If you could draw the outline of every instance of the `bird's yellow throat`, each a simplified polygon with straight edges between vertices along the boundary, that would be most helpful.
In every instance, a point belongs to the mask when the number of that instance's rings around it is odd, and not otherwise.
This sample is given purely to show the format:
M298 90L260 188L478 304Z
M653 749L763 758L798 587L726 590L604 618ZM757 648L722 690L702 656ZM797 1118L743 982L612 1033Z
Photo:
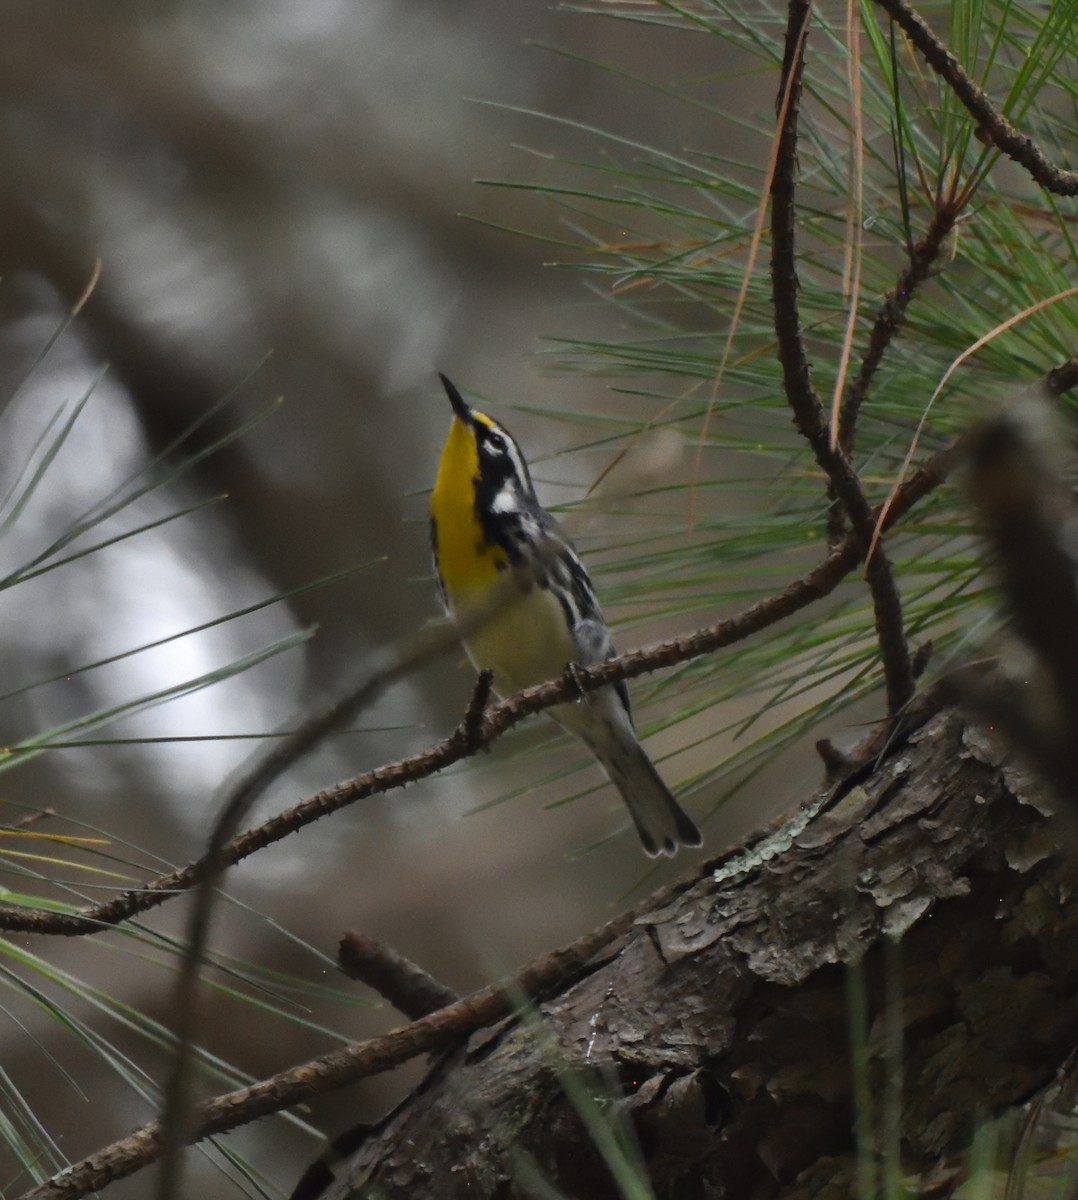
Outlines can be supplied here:
M435 550L443 585L449 595L474 592L490 585L505 565L505 555L500 547L488 544L476 512L475 487L479 472L478 450L473 430L458 417L454 418L441 454L431 501ZM484 414L473 412L474 420L490 425L490 420Z

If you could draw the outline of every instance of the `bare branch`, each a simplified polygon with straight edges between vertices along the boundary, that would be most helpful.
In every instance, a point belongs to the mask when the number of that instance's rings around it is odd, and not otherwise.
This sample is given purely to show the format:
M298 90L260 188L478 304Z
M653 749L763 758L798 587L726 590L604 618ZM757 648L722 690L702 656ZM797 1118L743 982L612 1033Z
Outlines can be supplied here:
M363 983L377 992L407 1018L415 1020L459 1001L459 995L402 954L374 938L351 930L342 937L338 950L338 963L348 977Z
M1027 170L1034 180L1049 191L1068 196L1078 195L1078 172L1061 168L1050 162L1032 139L1018 132L993 104L985 92L969 78L957 59L933 33L920 15L903 0L876 0L903 31L932 68L947 84L977 122L979 134L999 150Z
M857 376L851 383L843 400L839 425L839 445L848 457L852 455L857 418L872 379L887 349L904 322L906 310L918 287L929 277L947 238L954 229L962 204L939 202L935 210L929 228L913 249L909 261L892 290L883 300L874 322L867 349Z
M872 536L872 513L855 470L841 448L832 446L802 336L798 299L799 287L795 247L798 123L805 36L812 9L809 0L790 0L779 116L781 133L772 186L772 297L776 334L786 393L797 427L809 443L834 492L847 511L854 534L867 548ZM905 634L901 601L888 558L873 553L865 572L871 590L890 715L899 714L914 694L914 681Z

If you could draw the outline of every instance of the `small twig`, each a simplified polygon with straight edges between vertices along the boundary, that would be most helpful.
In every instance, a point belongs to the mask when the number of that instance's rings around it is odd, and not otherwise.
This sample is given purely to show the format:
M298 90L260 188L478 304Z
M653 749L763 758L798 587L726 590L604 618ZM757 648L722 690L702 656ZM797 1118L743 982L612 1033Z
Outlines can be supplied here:
M484 667L478 674L472 696L458 732L466 751L471 752L481 747L482 729L482 720L492 694L493 686L493 670Z
M779 112L781 135L772 186L772 300L777 340L786 396L798 428L810 446L831 487L848 513L854 535L868 547L874 526L871 510L853 466L839 447L832 447L820 400L815 389L801 327L798 298L799 286L795 247L798 128L805 31L812 12L810 0L790 0ZM877 553L869 560L866 575L872 597L877 634L885 680L889 714L898 715L914 694L914 682L904 628L902 604L888 560Z
M1078 386L1078 354L1071 356L1066 362L1048 372L1044 380L1044 387L1047 394L1055 398Z
M850 771L857 761L853 756L836 746L831 739L826 737L816 740L815 748L825 768L825 779L828 784L835 782Z
M978 123L978 132L1000 151L1025 168L1033 179L1048 190L1061 195L1078 195L1078 172L1063 169L1050 162L1032 139L1018 132L1000 112L981 88L970 79L956 58L934 34L919 14L903 0L876 0L903 31L932 68L946 83Z
M56 811L50 807L44 809L26 814L14 822L10 823L7 827L14 830L22 830L30 827L42 820L56 816Z
M915 678L919 679L924 674L935 651L935 645L931 639L917 646L912 659L912 667Z
M905 633L902 602L888 559L881 559L878 551L866 566L866 575L872 594L877 637L883 669L889 714L895 716L902 712L914 695L915 683L909 646Z
M929 277L947 238L955 227L960 211L958 206L939 202L926 232L913 249L908 263L891 291L884 299L877 313L858 375L851 383L843 400L839 422L839 445L848 457L852 455L857 418L871 382L886 350L904 322L906 310L918 287Z
M343 936L338 949L338 963L345 974L373 989L410 1020L416 1020L457 1002L461 998L455 991L437 980L422 968L402 954L374 938L351 930Z
M733 617L671 640L630 652L589 668L579 668L574 684L563 678L536 686L487 708L476 732L465 737L459 730L412 757L374 769L326 789L234 838L223 847L222 860L230 866L349 804L424 779L474 752L466 743L478 736L478 746L487 746L528 715L576 698L578 690L589 691L679 664L743 640L830 594L857 565L864 552L860 538L851 534L811 571ZM157 906L196 885L206 869L202 859L121 893L109 900L71 914L0 906L0 931L79 936L97 933ZM902 485L885 517L884 528L889 528L946 478L959 461L962 441L958 440L925 461Z

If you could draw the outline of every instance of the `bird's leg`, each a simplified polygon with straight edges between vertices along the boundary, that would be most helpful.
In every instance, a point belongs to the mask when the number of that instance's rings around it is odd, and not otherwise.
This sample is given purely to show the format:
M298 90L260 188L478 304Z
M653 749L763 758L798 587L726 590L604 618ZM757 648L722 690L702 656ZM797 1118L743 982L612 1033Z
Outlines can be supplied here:
M564 677L572 684L577 694L575 702L580 703L584 701L586 694L581 684L578 669L578 665L571 661L567 663L563 673Z

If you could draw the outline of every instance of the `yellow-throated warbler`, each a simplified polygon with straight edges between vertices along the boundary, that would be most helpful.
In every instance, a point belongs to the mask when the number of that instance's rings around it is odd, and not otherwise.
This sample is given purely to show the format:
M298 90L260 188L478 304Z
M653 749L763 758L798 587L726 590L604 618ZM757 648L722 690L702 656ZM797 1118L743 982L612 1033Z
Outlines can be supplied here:
M556 677L570 664L591 665L613 657L614 651L587 572L554 518L539 505L523 454L507 430L485 414L470 407L449 380L440 375L455 415L441 455L431 501L431 538L441 597L475 667L492 669L495 689L503 696ZM679 845L700 846L701 834L663 782L635 735L626 687L619 683L549 709L548 714L587 745L623 796L647 854L673 854Z

